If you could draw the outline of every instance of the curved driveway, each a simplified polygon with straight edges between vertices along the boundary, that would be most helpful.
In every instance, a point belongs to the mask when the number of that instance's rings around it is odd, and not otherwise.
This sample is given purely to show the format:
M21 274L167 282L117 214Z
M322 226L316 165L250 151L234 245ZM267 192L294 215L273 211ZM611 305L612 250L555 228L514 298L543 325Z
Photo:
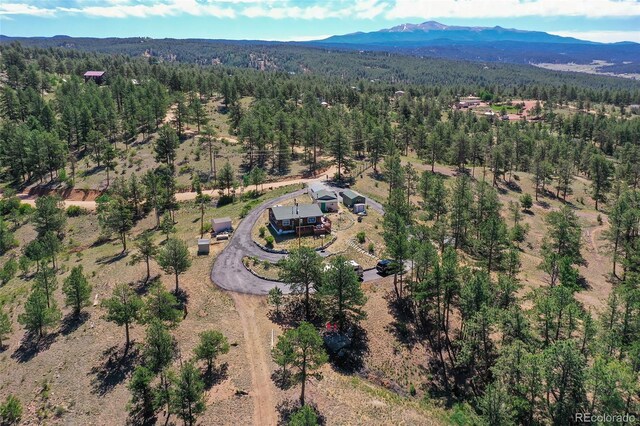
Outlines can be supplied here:
M306 188L267 201L252 210L240 223L233 233L231 239L215 261L211 273L211 280L220 287L226 290L249 294L265 295L274 287L278 287L285 293L290 293L288 285L284 283L263 279L254 275L246 269L242 262L243 256L253 256L263 260L276 262L287 255L270 253L261 249L253 242L251 232L253 226L265 209L291 198L305 194ZM364 281L370 281L381 277L373 270L365 272ZM384 210L380 204L371 200L367 200L368 204L375 210L384 215Z

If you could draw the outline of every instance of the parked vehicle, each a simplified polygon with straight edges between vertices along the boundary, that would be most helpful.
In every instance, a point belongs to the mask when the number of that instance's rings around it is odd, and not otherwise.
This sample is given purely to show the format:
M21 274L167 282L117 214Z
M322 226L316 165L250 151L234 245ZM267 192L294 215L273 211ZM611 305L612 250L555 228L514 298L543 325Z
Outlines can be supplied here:
M347 262L352 266L359 280L363 280L364 271L362 267L358 263L353 260L348 260ZM326 264L324 268L325 272L326 271L332 268L332 264Z
M398 267L397 263L390 259L382 259L377 263L376 268L377 272L381 275L386 276L398 272L400 268Z

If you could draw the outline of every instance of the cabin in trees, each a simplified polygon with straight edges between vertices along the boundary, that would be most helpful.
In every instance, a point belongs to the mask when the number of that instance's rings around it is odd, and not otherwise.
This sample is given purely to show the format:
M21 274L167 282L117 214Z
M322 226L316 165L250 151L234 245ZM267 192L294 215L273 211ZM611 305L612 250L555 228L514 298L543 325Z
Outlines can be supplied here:
M327 190L322 184L318 183L314 183L309 186L309 194L311 195L313 202L319 206L322 212L338 212L338 198L337 194L333 191Z
M303 235L319 235L331 233L331 222L328 218L324 216L320 208L317 204L297 204L290 206L276 206L269 208L269 221L271 226L278 235L293 233Z
M88 71L84 73L84 78L85 82L92 80L97 84L99 85L103 83L104 81L105 76L105 72L103 71Z

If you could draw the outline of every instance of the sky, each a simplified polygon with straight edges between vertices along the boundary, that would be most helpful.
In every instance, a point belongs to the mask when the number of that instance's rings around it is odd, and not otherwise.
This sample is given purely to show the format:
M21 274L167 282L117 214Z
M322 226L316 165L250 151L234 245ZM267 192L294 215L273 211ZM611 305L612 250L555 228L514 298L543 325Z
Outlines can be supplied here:
M409 22L416 23L433 20L449 25L496 26L541 31L600 42L633 41L640 42L640 0L156 0L0 0L0 34L12 36L45 36L62 35L92 37L120 37L189 38L303 41L359 31L373 31Z

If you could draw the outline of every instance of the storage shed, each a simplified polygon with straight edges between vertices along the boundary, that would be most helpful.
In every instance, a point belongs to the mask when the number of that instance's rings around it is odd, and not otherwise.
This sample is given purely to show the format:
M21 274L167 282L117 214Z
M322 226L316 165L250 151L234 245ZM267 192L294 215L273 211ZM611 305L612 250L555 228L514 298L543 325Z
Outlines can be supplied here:
M364 204L366 201L365 197L358 193L350 189L346 189L340 193L344 205L350 208L356 204Z
M198 254L209 254L210 250L210 239L198 239Z
M212 221L212 232L217 233L228 231L232 230L232 222L230 218L228 217L225 217L221 218L213 218Z

